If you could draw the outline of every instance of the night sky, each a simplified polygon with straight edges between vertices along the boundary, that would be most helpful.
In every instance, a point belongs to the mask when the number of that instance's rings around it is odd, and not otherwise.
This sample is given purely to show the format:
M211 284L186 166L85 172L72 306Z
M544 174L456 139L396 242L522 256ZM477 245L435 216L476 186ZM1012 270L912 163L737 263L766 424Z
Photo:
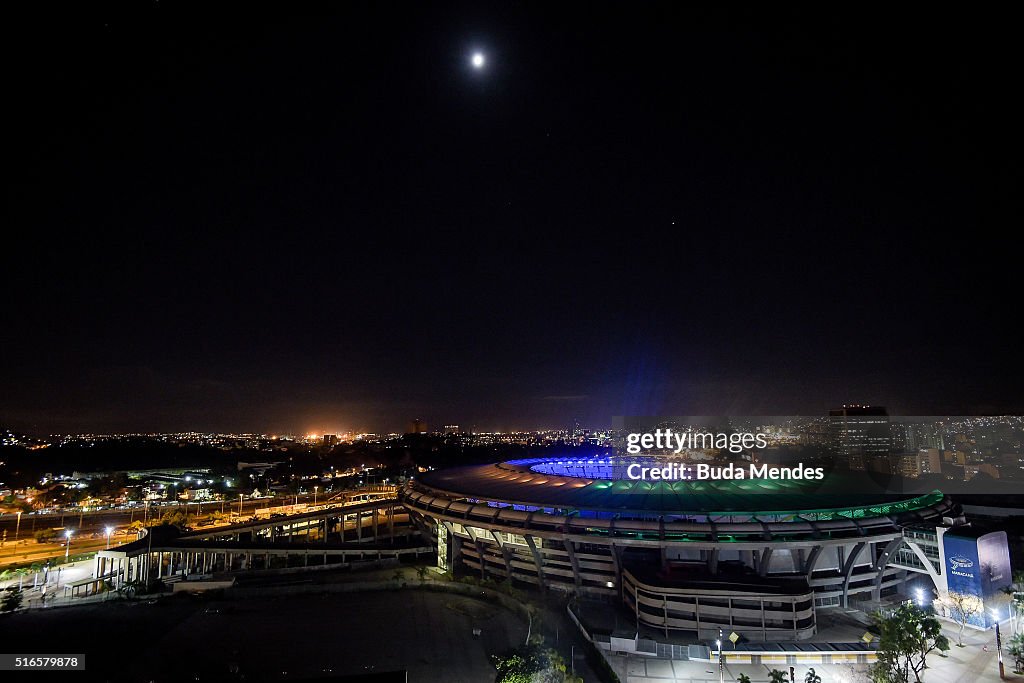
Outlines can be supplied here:
M846 401L886 405L895 414L1018 412L1024 408L1020 379L1020 242L1008 199L1017 177L1000 168L1009 153L1010 99L1017 88L1006 17L860 6L803 11L774 8L701 11L653 3L339 3L323 9L237 5L165 2L42 6L4 21L6 150L0 349L0 423L36 433L149 430L317 431L399 429L412 417L481 429L610 424L613 414L819 414ZM484 69L470 65L476 50L486 56Z

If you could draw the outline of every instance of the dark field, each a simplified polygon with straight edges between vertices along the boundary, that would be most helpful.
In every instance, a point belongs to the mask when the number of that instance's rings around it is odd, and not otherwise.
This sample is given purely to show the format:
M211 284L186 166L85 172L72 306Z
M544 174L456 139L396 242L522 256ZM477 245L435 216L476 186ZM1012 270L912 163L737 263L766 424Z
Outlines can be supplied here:
M410 681L421 683L480 683L493 680L494 671L487 656L523 642L527 626L499 605L461 596L417 590L295 596L226 601L183 597L136 603L121 602L19 613L0 617L0 651L19 654L86 653L87 673L25 674L17 680L203 681L264 680L296 680L407 669ZM479 639L472 636L474 627L483 630ZM4 680L14 680L14 675L5 672Z

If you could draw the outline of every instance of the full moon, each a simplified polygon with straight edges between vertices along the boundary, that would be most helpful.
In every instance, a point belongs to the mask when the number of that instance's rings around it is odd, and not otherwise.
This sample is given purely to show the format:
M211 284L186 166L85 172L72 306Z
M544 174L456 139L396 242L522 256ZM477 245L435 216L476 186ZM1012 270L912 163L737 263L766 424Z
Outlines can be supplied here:
M484 54L478 52L473 54L471 60L473 67L479 69L483 67L485 62Z

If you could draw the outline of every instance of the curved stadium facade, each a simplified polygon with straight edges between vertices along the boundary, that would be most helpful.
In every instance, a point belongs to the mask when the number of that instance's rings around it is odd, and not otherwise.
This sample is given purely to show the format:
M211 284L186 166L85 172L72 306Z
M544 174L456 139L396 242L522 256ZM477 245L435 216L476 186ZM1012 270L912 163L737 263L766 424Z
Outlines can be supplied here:
M662 630L695 632L702 637L717 637L719 628L735 630L750 640L806 639L816 631L816 607L849 605L852 600L875 600L898 589L906 579L908 567L893 563L909 528L933 528L960 516L954 504L939 492L894 500L821 494L809 489L806 482L751 480L727 481L647 481L618 478L625 460L538 458L428 472L400 492L401 501L423 533L437 542L439 568L446 571L475 573L485 578L532 584L541 588L623 601L640 622Z

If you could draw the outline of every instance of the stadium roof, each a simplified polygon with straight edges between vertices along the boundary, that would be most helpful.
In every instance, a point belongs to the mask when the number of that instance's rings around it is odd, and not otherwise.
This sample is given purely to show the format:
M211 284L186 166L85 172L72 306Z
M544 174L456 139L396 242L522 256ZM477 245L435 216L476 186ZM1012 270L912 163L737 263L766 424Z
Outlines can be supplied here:
M484 502L504 503L529 508L551 508L565 510L594 510L667 514L728 515L732 513L784 515L789 514L814 519L873 517L925 509L943 500L943 493L936 491L923 495L905 494L867 493L848 478L837 476L821 481L781 480L655 481L568 476L535 471L530 468L552 462L551 457L453 468L425 473L417 479L419 485L450 496Z

